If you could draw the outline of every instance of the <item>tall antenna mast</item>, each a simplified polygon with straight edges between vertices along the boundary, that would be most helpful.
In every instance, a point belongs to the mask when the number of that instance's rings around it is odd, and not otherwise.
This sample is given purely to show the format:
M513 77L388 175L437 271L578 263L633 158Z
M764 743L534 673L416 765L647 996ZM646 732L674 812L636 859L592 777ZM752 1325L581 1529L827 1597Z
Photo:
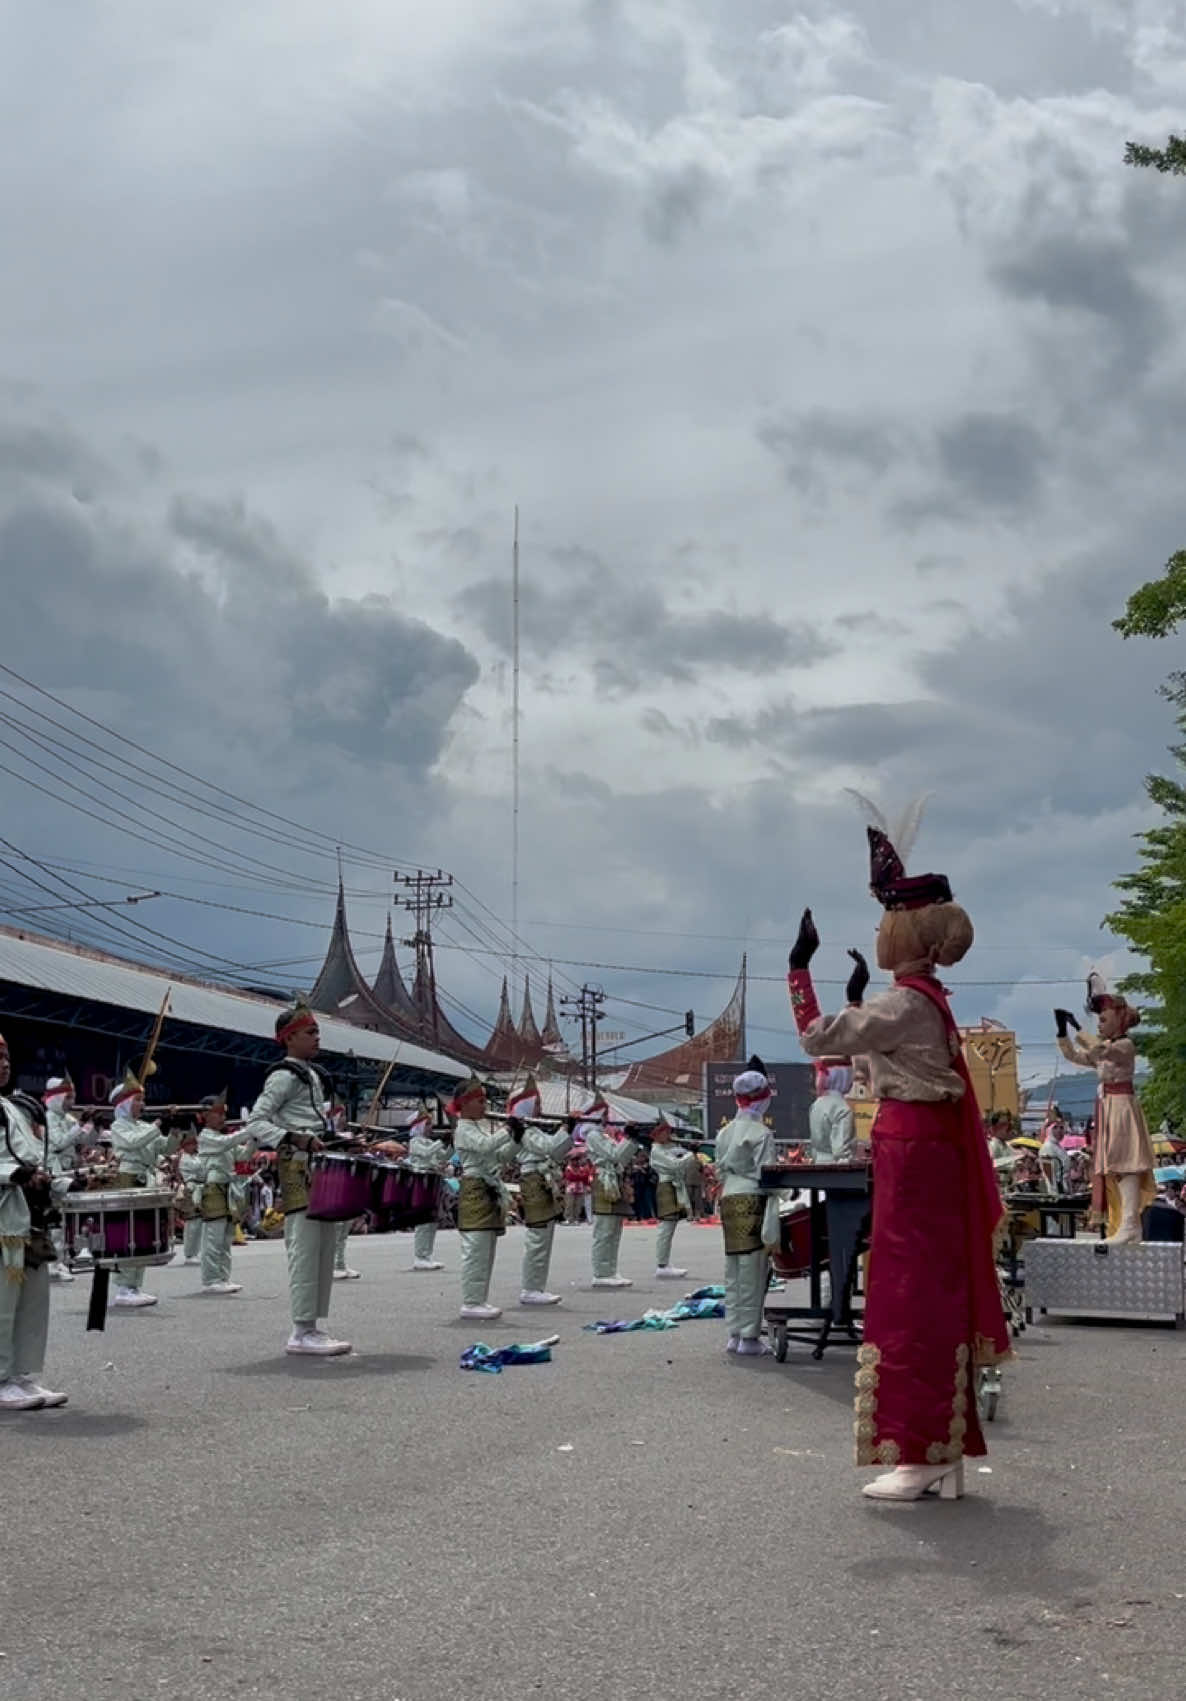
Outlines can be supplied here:
M519 868L520 760L520 590L519 567L519 509L516 503L514 510L514 525L512 571L512 881L511 927L512 933L511 984L512 1007L517 996L518 982Z

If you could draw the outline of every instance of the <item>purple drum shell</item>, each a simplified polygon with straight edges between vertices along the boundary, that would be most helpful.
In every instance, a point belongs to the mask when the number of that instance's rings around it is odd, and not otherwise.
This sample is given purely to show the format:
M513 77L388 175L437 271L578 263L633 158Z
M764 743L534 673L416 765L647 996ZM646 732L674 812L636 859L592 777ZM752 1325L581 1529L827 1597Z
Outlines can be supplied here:
M308 1211L309 1219L335 1222L352 1221L368 1211L372 1203L372 1166L364 1160L318 1156L311 1163Z
M390 1214L390 1226L394 1229L402 1229L412 1226L411 1211L414 1183L416 1178L409 1170L396 1166L384 1173L380 1206Z
M426 1174L418 1174L413 1177L414 1184L412 1192L410 1217L414 1227L423 1224L433 1224L437 1222L442 1183L440 1175Z
M72 1256L86 1244L98 1258L138 1260L171 1258L173 1254L172 1237L172 1209L156 1203L121 1206L114 1210L95 1207L91 1215L81 1211L64 1212L64 1233L67 1252Z

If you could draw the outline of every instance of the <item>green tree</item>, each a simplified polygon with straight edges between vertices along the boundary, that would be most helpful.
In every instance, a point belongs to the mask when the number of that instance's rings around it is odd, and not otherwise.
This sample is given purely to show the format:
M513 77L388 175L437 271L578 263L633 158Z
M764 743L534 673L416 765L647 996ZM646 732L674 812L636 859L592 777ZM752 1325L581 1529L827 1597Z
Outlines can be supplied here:
M1186 140L1171 133L1164 148L1155 148L1131 142L1126 144L1125 163L1136 167L1153 168L1162 173L1177 175L1186 175Z
M1141 1002L1145 1018L1137 1042L1152 1071L1142 1095L1150 1119L1155 1125L1166 1114L1176 1121L1186 1116L1186 782L1186 674L1175 673L1161 690L1174 707L1180 740L1169 748L1182 778L1148 775L1145 790L1164 818L1139 838L1139 870L1114 882L1124 900L1104 922L1149 964L1146 971L1127 977L1121 988ZM1123 615L1112 624L1125 637L1165 638L1186 618L1186 549L1170 556L1161 577L1144 583L1129 597ZM1164 149L1128 142L1125 163L1171 175L1186 175L1186 139L1170 134Z
M1105 924L1147 962L1147 969L1126 978L1121 985L1143 1009L1143 1022L1135 1037L1152 1073L1141 1094L1152 1126L1168 1114L1176 1123L1186 1118L1186 675L1177 674L1161 690L1174 705L1181 740L1170 748L1179 776L1148 775L1146 793L1161 812L1163 821L1139 836L1138 870L1114 882L1123 899L1116 911L1105 918Z

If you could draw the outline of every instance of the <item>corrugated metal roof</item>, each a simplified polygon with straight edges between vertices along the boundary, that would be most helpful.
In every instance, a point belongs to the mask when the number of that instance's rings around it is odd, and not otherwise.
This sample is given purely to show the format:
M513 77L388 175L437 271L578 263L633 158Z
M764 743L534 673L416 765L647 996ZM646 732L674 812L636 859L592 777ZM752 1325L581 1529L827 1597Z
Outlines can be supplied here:
M167 987L172 987L168 1015L178 1021L272 1040L276 1016L283 1007L278 1002L132 964L97 952L0 927L0 981L156 1015ZM465 1078L470 1070L439 1053L328 1017L318 1016L324 1050L384 1062L396 1059L401 1065L457 1079Z

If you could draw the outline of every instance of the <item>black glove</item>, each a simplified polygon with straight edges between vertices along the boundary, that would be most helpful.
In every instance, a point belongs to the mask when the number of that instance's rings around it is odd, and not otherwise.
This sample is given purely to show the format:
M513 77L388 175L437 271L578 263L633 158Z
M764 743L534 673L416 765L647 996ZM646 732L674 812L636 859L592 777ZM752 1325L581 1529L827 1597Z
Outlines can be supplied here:
M1073 1028L1076 1032L1080 1031L1080 1025L1073 1013L1064 1009L1054 1009L1058 1037L1063 1038L1067 1037L1068 1026Z
M525 1123L520 1119L513 1117L508 1117L507 1126L513 1138L516 1142L521 1142L525 1132Z
M803 913L797 938L790 951L788 960L790 971L807 969L821 942L814 923L811 910L807 908Z
M850 948L847 953L855 966L848 980L846 990L846 1000L849 1005L860 1005L870 980L870 972L864 955L857 948Z

